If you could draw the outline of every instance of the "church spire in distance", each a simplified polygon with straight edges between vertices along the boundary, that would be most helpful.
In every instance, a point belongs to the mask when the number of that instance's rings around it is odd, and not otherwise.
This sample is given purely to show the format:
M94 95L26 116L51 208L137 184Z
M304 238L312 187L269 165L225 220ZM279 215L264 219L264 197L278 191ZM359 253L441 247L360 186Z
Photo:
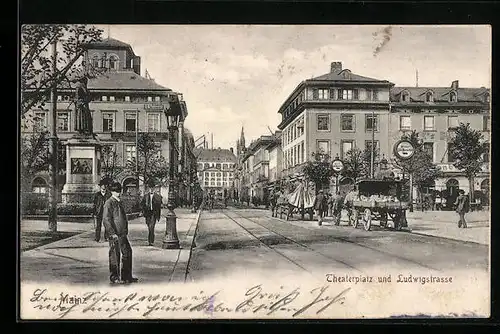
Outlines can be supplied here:
M242 148L245 148L245 143L244 130L244 126L242 126L240 138L240 141L239 142Z

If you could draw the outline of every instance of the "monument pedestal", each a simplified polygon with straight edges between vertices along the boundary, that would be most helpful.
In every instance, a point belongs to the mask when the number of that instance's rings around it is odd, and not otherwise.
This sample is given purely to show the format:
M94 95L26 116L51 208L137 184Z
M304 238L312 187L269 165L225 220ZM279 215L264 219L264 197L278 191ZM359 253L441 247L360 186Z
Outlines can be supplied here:
M66 182L62 191L62 199L63 203L92 203L94 194L98 189L97 185L100 179L100 151L101 145L99 141L93 137L83 136L75 136L66 142Z

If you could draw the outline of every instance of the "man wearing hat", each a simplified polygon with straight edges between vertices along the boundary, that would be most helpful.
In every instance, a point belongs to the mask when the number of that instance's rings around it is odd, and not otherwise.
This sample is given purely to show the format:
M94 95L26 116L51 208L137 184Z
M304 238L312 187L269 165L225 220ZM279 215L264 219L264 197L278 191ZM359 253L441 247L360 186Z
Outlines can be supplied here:
M143 214L145 218L146 225L148 226L148 240L149 246L154 246L155 230L155 224L159 221L161 213L161 208L162 200L161 196L154 192L155 188L155 183L152 181L148 181L148 192L143 197L141 201L141 206Z
M107 189L108 184L107 180L103 179L99 183L100 190L94 194L93 205L93 214L95 221L95 241L100 243L101 235L102 224L103 214L103 210L104 204L109 197L111 197L111 193ZM108 234L105 229L104 237L106 242L108 240Z
M327 209L327 199L325 195L323 190L319 190L319 192L315 199L314 204L314 208L317 212L318 224L320 227L322 224L322 220Z

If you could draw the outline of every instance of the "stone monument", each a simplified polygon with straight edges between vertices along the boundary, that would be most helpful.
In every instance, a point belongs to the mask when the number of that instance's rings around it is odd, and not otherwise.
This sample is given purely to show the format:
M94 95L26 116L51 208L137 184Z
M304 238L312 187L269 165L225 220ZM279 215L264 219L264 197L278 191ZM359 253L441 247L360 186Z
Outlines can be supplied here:
M89 108L90 96L87 86L88 80L85 76L77 80L75 92L75 129L77 133L66 142L66 182L62 191L62 199L64 203L92 203L93 196L100 178L100 156L101 146L99 141L93 133L93 125L91 112Z

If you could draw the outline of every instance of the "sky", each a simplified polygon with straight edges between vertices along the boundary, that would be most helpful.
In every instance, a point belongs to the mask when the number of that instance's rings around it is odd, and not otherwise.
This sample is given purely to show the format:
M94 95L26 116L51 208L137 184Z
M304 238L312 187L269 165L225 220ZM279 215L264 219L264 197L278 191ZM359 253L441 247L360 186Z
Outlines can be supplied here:
M452 81L459 80L460 87L490 87L491 73L491 30L489 26L391 26L271 25L103 25L103 38L111 37L130 44L137 55L141 56L141 72L143 76L146 69L158 84L183 94L188 110L188 116L185 124L197 138L205 134L209 140L213 133L213 146L224 148L235 147L243 125L247 144L252 140L276 130L281 118L278 110L284 101L301 81L329 73L331 62L340 61L344 67L359 75L390 81L398 86L415 86L417 69L419 86L450 86Z

